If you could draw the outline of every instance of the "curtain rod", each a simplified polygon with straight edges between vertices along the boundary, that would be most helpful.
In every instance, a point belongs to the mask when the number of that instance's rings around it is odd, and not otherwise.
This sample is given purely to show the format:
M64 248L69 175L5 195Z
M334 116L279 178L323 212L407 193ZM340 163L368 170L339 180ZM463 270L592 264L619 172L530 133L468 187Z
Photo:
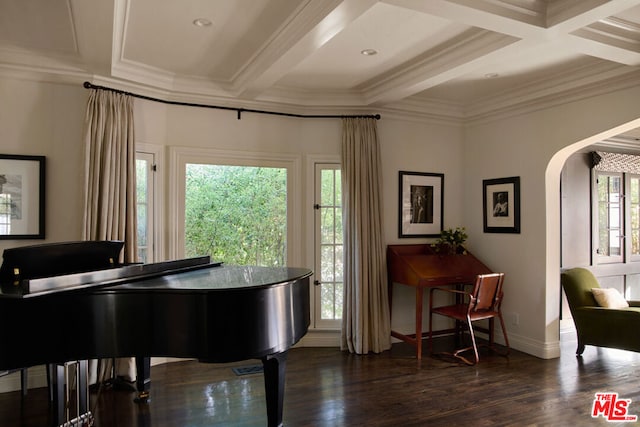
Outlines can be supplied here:
M378 120L382 117L378 114L372 115L309 115L289 113L278 112L244 108L220 106L174 101L165 100L151 97L93 84L87 81L85 81L83 85L85 89L100 89L114 92L146 100L154 101L174 105L209 108L224 110L237 111L237 120L241 120L241 113L246 112L264 114L283 116L301 118L371 118Z

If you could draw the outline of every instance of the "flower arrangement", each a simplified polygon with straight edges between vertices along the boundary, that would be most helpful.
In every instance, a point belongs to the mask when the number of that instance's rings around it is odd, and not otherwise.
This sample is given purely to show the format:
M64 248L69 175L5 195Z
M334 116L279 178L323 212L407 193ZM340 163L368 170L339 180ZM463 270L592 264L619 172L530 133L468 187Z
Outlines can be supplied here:
M447 229L441 231L440 236L436 242L431 245L436 253L449 254L466 254L467 252L464 244L468 237L465 227L456 227L455 229L451 228Z

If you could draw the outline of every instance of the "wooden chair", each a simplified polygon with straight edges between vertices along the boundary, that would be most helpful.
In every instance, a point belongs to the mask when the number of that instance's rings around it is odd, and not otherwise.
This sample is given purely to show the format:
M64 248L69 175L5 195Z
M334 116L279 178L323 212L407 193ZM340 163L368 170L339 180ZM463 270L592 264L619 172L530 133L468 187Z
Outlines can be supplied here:
M501 305L503 294L502 288L504 279L504 272L478 275L471 293L461 290L445 288L434 288L430 289L429 313L429 348L431 354L433 329L432 324L433 314L445 316L456 320L456 324L463 322L467 325L471 340L472 346L455 350L451 355L469 365L475 365L479 360L478 351L472 322L489 319L489 347L495 351L493 334L494 326L494 319L498 317L502 329L507 350L504 355L509 354L509 345L505 326L501 312ZM433 307L434 295L436 291L441 291L456 294L456 303L452 305ZM461 353L473 350L475 358L473 362L462 356Z

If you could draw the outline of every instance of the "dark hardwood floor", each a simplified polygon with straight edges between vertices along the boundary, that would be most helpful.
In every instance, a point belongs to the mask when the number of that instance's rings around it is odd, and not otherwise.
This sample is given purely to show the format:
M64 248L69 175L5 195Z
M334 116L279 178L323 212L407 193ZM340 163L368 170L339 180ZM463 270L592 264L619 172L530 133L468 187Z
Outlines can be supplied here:
M295 348L289 352L284 409L284 426L452 426L456 425L491 426L558 426L617 425L602 418L590 418L595 392L617 392L621 398L630 399L629 414L640 415L640 388L638 380L639 353L589 347L582 358L575 358L575 342L563 338L561 358L545 361L513 350L508 358L484 352L478 365L472 367L454 364L427 356L419 364L407 344L395 344L392 350L379 355L352 355L334 348ZM152 401L147 405L133 403L134 392L111 389L91 393L91 405L95 427L189 427L212 426L266 426L263 378L261 374L235 375L233 367L260 364L256 361L219 365L200 364L194 361L185 361L152 367ZM46 388L30 390L23 402L18 391L0 394L0 427L42 427L50 424ZM436 350L452 345L448 338L440 338Z

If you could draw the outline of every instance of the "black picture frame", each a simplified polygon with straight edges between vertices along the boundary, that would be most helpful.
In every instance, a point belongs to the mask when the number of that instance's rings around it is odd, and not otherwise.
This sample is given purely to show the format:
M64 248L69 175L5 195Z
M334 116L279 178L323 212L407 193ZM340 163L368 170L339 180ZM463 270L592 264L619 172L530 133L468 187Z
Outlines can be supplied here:
M45 239L45 169L45 156L16 155L8 154L0 154L0 240L29 239Z
M443 229L444 187L444 173L430 173L403 171L399 171L399 209L398 213L399 219L398 234L399 238L438 237Z
M485 233L520 233L521 222L520 205L520 177L509 177L503 178L483 180L483 227Z

